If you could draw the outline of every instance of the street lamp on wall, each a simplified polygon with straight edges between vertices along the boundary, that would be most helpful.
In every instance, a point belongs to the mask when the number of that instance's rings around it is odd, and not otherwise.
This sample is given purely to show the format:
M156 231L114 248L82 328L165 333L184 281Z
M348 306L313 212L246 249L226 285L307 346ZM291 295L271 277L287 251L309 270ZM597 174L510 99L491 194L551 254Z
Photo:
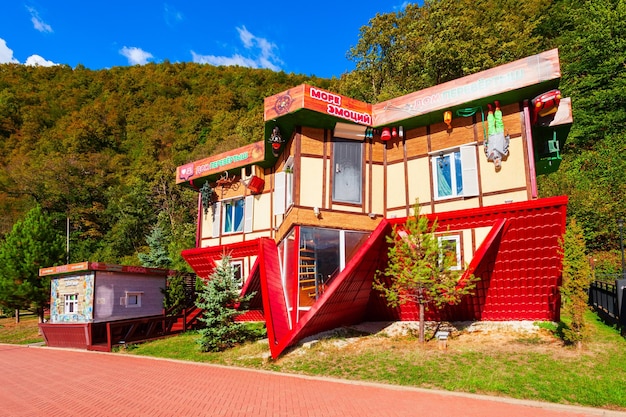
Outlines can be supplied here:
M625 279L626 277L626 267L624 250L623 233L624 219L620 217L617 221L620 234L620 245L621 251L622 273L622 278Z

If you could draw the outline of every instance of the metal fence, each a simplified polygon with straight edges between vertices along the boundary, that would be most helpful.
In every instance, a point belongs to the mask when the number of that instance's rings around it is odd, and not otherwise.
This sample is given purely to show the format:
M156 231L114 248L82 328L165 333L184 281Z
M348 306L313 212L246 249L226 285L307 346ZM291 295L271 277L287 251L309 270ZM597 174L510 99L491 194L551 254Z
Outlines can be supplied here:
M622 330L626 329L626 279L615 279L612 283L605 279L595 281L590 285L589 292L589 305L593 307L597 313L601 318L609 323L620 326Z

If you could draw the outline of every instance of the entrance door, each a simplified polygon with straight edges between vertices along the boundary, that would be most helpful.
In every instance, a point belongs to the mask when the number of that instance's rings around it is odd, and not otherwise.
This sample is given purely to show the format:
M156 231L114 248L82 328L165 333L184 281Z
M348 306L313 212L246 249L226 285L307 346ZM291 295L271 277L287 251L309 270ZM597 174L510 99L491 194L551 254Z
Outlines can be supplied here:
M333 187L333 191L332 198L334 202L338 202L362 204L362 173L363 169L362 148L362 142L354 141L340 141L336 139L333 145L333 160L334 164Z

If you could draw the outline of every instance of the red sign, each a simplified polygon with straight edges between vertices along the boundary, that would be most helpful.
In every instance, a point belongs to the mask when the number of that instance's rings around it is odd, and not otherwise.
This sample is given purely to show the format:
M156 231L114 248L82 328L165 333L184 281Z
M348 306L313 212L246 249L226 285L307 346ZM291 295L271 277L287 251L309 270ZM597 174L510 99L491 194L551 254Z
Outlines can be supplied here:
M265 157L264 142L261 141L197 161L177 167L176 183L179 184L194 179L220 173L234 168L246 166L251 164L263 162Z
M372 122L372 106L366 103L305 84L303 84L265 99L264 110L264 117L266 121L275 119L285 114L292 113L298 110L305 109L311 110L364 125L370 126Z

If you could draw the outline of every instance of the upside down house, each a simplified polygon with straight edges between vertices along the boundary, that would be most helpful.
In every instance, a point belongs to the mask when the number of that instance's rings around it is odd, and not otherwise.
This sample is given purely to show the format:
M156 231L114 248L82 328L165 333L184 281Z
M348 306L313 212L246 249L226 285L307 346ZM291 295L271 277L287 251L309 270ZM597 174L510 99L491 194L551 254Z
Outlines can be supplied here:
M272 356L276 357L298 341L314 333L367 320L416 320L418 310L414 304L392 309L371 288L376 271L385 269L387 260L387 237L395 225L403 225L418 201L421 213L438 222L438 238L457 253L457 267L481 278L474 295L465 297L460 305L426 313L434 319L457 320L559 320L562 263L558 245L565 228L567 197L538 198L536 177L557 170L561 159L560 152L572 122L571 99L561 97L558 86L561 73L557 49L373 105L304 84L264 99L264 138L259 142L177 167L176 183L199 191L196 247L181 253L199 276L207 279L224 252L229 254L244 293L256 292L249 313L265 319Z

